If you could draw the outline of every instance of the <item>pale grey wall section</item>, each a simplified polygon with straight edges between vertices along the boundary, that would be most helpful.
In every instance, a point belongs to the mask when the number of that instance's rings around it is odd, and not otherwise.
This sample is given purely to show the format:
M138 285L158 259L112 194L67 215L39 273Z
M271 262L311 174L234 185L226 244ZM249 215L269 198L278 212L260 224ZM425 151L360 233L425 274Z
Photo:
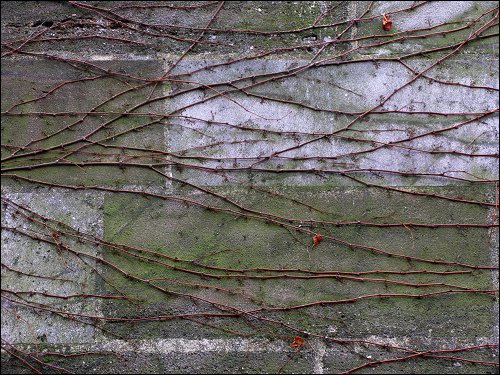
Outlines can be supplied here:
M333 112L339 110L360 113L378 104L381 97L386 97L412 78L413 74L396 62L373 63L367 62L352 65L318 68L276 83L264 84L248 92L283 100L295 100L317 108L327 109L332 112L316 112L286 103L267 101L241 94L231 96L234 102L218 98L182 110L178 114L206 121L177 120L184 128L177 128L169 132L169 150L178 151L210 143L212 137L226 141L247 139L248 132L228 128L216 122L231 122L254 128L292 132L297 131L327 134L347 126L354 118ZM447 149L467 153L496 153L498 141L497 119L493 117L461 126L452 131L420 138L408 142L398 142L415 135L450 126L448 117L430 122L427 115L396 115L371 116L369 120L354 124L350 135L359 138L394 144L355 158L341 156L354 152L373 149L373 142L351 144L342 139L328 138L279 154L285 157L303 157L318 155L338 158L327 161L307 160L302 162L288 161L258 164L262 168L279 165L300 169L336 169L336 163L346 163L352 168L437 173L452 171L450 175L463 178L469 173L480 178L498 178L498 160L490 157L458 157L454 155L434 155L406 149L397 146L431 150ZM492 95L484 90L446 85L423 77L410 86L401 90L384 105L384 109L397 110L443 112L480 112L492 106ZM498 75L494 74L499 62L497 58L487 59L481 54L451 57L437 69L428 71L428 76L433 78L498 87ZM244 62L192 75L194 80L207 84L251 75L251 72L274 72L309 64L304 60L282 61L268 60L261 62ZM222 164L217 158L270 156L300 143L291 135L277 142L273 138L254 143L227 145L211 149L214 160L203 165L215 167ZM171 110L177 110L215 94L209 90L178 96L168 104ZM219 185L223 179L203 172L190 171L182 174L204 184ZM188 61L181 64L176 73L193 70L203 65L219 63L223 60L204 59L199 62ZM318 178L301 175L284 179L283 183L305 185L318 182ZM420 178L414 185L454 185L458 181L432 178ZM384 185L407 186L408 182L397 176L384 175ZM229 159L225 166L243 168L253 164L255 159L237 163ZM431 65L426 59L412 63L417 71L422 71ZM409 120L408 116L412 116L413 126L401 131L401 124ZM355 182L346 180L340 183L352 186ZM472 66L474 79L465 67ZM464 121L462 117L456 117L456 125ZM389 130L377 133L377 128ZM200 175L197 180L192 174Z
M87 264L77 258L69 258L46 243L40 242L36 248L29 239L13 235L9 230L2 230L2 246L1 251L2 263L29 274L35 274L51 278L33 278L25 275L8 272L2 267L2 285L14 288L19 291L29 291L61 295L88 294L95 293L96 274L88 267L96 267L96 262L86 259ZM20 204L28 204L39 212L45 212L47 217L63 221L80 230L95 233L98 237L103 235L102 209L103 195L90 192L80 193L58 189L38 189L26 193L4 188L1 195ZM30 310L20 312L6 300L2 300L4 311L1 316L2 328L2 338L11 343L28 343L32 342L70 344L84 342L91 342L95 340L95 330L93 326L70 321L50 314L38 314ZM101 315L100 301L95 299L82 302L66 300L51 306L55 308L62 308L77 314ZM2 210L2 225L29 231L33 226L19 221L18 217L12 215L12 211ZM77 251L90 251L76 242L72 244ZM43 303L44 297L40 297L37 302ZM97 255L97 249L93 252L89 255Z

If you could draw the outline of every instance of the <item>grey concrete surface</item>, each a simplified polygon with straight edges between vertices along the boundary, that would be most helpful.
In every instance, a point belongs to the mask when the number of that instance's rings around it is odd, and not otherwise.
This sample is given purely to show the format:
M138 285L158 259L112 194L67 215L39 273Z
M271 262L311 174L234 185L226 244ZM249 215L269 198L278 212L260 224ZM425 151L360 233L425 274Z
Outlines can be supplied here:
M361 113L374 106L414 75L396 60L369 61L371 57L393 58L425 48L446 46L465 38L470 30L445 36L411 39L352 52L351 57L368 61L342 65L327 58L369 42L362 40L340 45L333 43L318 57L318 66L293 76L192 105L216 93L203 87L179 95L180 90L198 85L219 83L218 90L230 90L226 80L296 68L309 63L319 49L315 43L333 40L339 28L330 27L308 32L263 36L241 33L222 33L215 29L285 30L308 26L331 2L226 2L222 14L202 40L172 72L183 79L182 73L277 47L308 46L312 47L199 71L187 77L197 85L175 81L159 83L154 91L138 90L100 109L123 112L148 96L164 98L140 108L141 113L167 113L178 116L121 137L115 144L160 150L182 156L179 160L206 168L241 168L229 177L193 168L161 166L166 175L216 191L253 210L304 219L300 226L308 226L310 220L345 221L455 223L498 223L498 209L368 188L336 172L343 168L392 170L398 172L446 173L459 178L498 179L498 114L440 133L400 143L403 139L463 122L464 116L415 115L410 112L481 112L498 107L498 91L442 84L436 79L498 88L498 37L476 40L385 102L383 110L406 110L410 113L372 114L343 134L367 141L358 143L330 136L257 165L263 169L329 169L331 173L257 173L244 170L256 160L244 158L269 156L308 140L312 135L249 132L226 124L284 132L333 133L356 118L337 111ZM145 324L105 322L96 327L50 313L22 308L2 298L2 339L30 351L101 352L114 354L50 359L50 363L90 373L337 373L369 361L387 358L389 350L361 344L341 344L330 339L361 340L428 350L498 343L498 296L459 293L441 298L360 301L352 304L320 306L305 313L276 314L276 319L326 337L307 337L305 347L296 353L290 346L290 332L281 327L246 338L183 319L152 322ZM273 266L356 271L380 269L449 271L451 267L387 257L327 240L311 249L309 234L298 233L295 239L283 228L186 205L173 200L89 190L81 191L35 185L4 177L2 184L2 196L106 241L142 247L181 259L201 259L211 266L236 268ZM1 42L26 38L42 30L43 24L72 18L79 22L46 32L45 37L66 39L25 45L25 51L43 51L54 56L85 60L106 69L147 78L158 77L172 65L189 44L166 38L154 38L117 25L101 15L60 2L29 2L2 2ZM63 295L115 292L108 282L142 302L138 304L95 299L50 301L50 305L79 314L114 316L217 311L214 307L150 290L91 260L69 257L50 245L34 241L8 230L2 230L2 262L15 270L64 279L56 280L22 275L2 268L2 287ZM252 299L164 282L171 289L248 310L264 303L285 305L353 297L362 294L417 292L421 290L384 283L348 283L341 280L214 281L144 262L135 262L109 248L87 246L73 241L73 248L113 263L143 278L166 277L183 282L197 282L246 292ZM498 228L378 228L332 226L320 228L327 235L405 255L475 264L498 265ZM101 186L180 196L226 209L233 206L148 170L95 166L81 171L71 166L28 170L24 176L62 184ZM17 54L2 58L2 111L63 81L83 77L82 73L57 61L38 56ZM393 32L399 32L473 19L496 5L492 1L433 2L393 16ZM387 173L363 175L364 181L402 189L494 202L498 193L493 184L480 186L438 177L408 177ZM39 102L17 107L19 111L85 111L129 85L111 78L68 87ZM493 373L499 367L425 357L363 369L360 373ZM74 117L3 116L2 121L2 144L19 145L65 127ZM152 24L194 26L207 24L214 7L204 7L191 11L161 8L151 11L121 10L122 14L149 24L140 30L157 31ZM464 285L469 288L498 289L498 270L474 270L472 275L393 277L399 281ZM361 16L368 2L341 2L322 22L332 23ZM43 144L44 148L77 139L110 116L88 117L70 134L64 132ZM2 226L32 231L37 228L2 204ZM369 14L376 15L412 6L413 1L374 2ZM382 32L378 22L354 24L347 37L354 38ZM248 183L326 210L322 213L285 199L246 189ZM110 130L126 130L147 122L142 116L120 118ZM10 353L2 348L2 373L23 373ZM418 72L428 68L436 56L423 55L405 61ZM497 155L481 157L420 152L403 147ZM243 322L219 319L215 324L235 331L249 329ZM498 347L481 351L475 359L498 362ZM184 28L162 28L184 39L199 35ZM137 2L82 2L97 6L117 7ZM382 143L392 143L373 152L351 156L350 152L370 149ZM322 155L328 159L289 160L285 157L304 157ZM115 38L135 38L136 44L109 40ZM47 303L47 297L30 295L31 301ZM88 39L70 39L89 33L95 35ZM203 161L188 158L201 155L211 158ZM263 100L250 94L276 99Z

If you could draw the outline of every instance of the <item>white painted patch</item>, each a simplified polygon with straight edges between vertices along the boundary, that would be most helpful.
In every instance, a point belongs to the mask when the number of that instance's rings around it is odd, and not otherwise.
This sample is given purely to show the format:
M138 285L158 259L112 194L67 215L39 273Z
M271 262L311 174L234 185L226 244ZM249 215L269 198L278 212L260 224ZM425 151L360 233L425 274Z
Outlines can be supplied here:
M155 56L149 55L142 55L128 54L124 56L124 55L111 54L103 55L96 55L98 54L89 56L89 60L92 61L109 61L122 60L126 58L128 60L140 61L155 60Z
M311 344L312 349L314 350L313 367L313 373L318 374L323 374L324 372L324 368L323 359L326 352L326 347L322 340L314 340Z
M250 352L254 353L261 352L281 352L287 349L288 345L282 341L259 340L237 339L169 339L147 340L131 340L127 341L121 340L109 340L98 343L83 346L87 350L99 350L117 352L123 352L132 351L146 353L182 353L205 352ZM75 351L75 346L71 349Z

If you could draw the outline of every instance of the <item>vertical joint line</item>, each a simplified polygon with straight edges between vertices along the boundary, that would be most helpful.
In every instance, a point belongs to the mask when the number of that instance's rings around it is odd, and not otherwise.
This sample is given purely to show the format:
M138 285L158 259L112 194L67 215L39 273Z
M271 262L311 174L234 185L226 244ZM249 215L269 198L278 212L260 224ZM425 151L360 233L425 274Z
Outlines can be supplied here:
M170 133L168 124L167 126L164 126L164 143L165 151L170 151L169 133ZM172 180L166 177L165 181L165 185L166 193L169 194L173 193L173 187ZM162 94L165 96L171 94L172 90L170 86L163 84L162 87ZM169 63L170 61L167 55L164 58L163 69L166 73L170 68L171 70ZM166 165L164 168L164 172L167 176L172 177L173 175L172 169L172 165ZM163 101L162 107L163 113L169 113L169 99ZM161 56L158 57L161 58Z
M312 348L314 352L313 365L313 373L318 374L323 374L324 372L324 364L323 362L324 356L326 352L326 347L323 341L319 339L318 340L314 340L311 344L312 344Z
M357 1L349 1L347 11L348 15L348 19L353 19L357 18ZM357 37L358 28L356 23L352 25L351 30L351 39L353 39ZM353 41L352 44L352 48L357 48L359 43L357 42L359 41Z

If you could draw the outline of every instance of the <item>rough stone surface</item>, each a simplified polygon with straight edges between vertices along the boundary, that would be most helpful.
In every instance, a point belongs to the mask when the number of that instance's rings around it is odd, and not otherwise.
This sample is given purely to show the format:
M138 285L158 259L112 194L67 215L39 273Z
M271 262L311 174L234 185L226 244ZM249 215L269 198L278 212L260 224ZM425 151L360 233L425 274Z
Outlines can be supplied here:
M462 41L471 30L435 37L407 39L404 32L417 28L429 33L452 29L458 21L474 19L497 4L490 1L433 2L393 16L394 43L356 50L371 42L362 37L381 33L380 22L354 22L345 38L360 39L344 44L333 43L316 59L321 43L331 41L341 30L337 26L284 34L224 33L221 29L257 30L264 32L305 28L333 3L337 7L321 20L326 25L363 16L368 2L228 2L198 45L171 70L177 79L127 93L100 107L101 100L131 88L126 79L105 78L60 88L49 98L16 106L19 102L32 100L59 84L88 76L62 60L45 58L40 51L65 59L85 60L96 75L109 70L147 79L161 77L200 34L181 27L206 26L214 10L213 5L190 10L160 8L143 12L139 23L117 24L100 14L63 2L2 2L1 29L3 43L25 38L68 18L78 22L45 31L46 42L25 44L22 54L2 56L2 159L13 151L8 146L20 146L73 124L73 131L64 131L36 145L47 148L67 143L76 148L85 144L78 140L109 120L110 126L88 137L87 153L102 152L98 142L138 149L156 149L200 168L160 165L157 170L100 165L80 167L76 156L71 165L19 170L23 162L3 164L22 176L51 183L146 192L150 195L42 186L5 177L2 182L2 198L28 207L79 232L128 246L129 254L114 246L87 246L73 239L68 245L84 255L68 257L61 249L15 231L35 231L38 227L2 204L2 288L58 295L125 293L132 300L87 298L51 299L41 295L29 295L31 301L79 314L113 317L165 316L148 322L103 321L95 325L20 306L2 298L2 339L10 344L2 347L2 373L24 373L8 349L11 343L28 351L97 352L83 357L44 356L44 362L91 373L338 373L371 361L402 356L400 351L341 340L364 340L388 346L404 346L424 351L498 343L498 294L457 293L419 298L378 298L378 294L431 292L445 288L498 289L498 270L475 269L469 274L371 275L369 282L338 277L310 279L256 279L220 278L223 269L273 268L357 272L381 270L444 272L457 269L452 265L433 264L380 254L379 249L404 256L498 267L498 207L480 205L414 195L407 192L427 193L498 204L498 184L466 183L463 178L498 180L498 113L464 125L463 112L478 113L498 107L498 91L470 88L438 82L447 81L498 88L498 38L477 39L389 99L382 108L406 113L372 114L341 135L363 140L355 143L332 135L291 151L299 142L339 131L415 75L395 59L425 48L441 47ZM257 319L213 318L209 323L168 317L175 314L221 313L220 305L203 304L204 299L231 306L236 311L250 311L264 304L280 307L325 301L305 310L275 311L269 317L310 333L298 352L289 346L294 332L278 324L261 330ZM499 368L423 355L411 359L362 368L359 373L492 373ZM297 232L265 220L253 220L233 214L236 206L249 212L300 219L300 228L319 230L329 238L311 248L311 233ZM375 227L359 225L312 226L316 219L331 222L497 224L492 227ZM306 66L314 60L314 68L250 88L243 78ZM168 2L121 2L95 1L80 3L119 10L121 15L137 20L137 10L118 7ZM412 5L411 1L374 2L369 15L394 12ZM417 73L426 70L434 60L425 54L404 61ZM281 47L291 48L284 53L222 65L228 61ZM498 347L476 352L475 360L498 362ZM391 170L395 173L341 174L338 168ZM9 116L11 112L69 112L66 116ZM133 275L175 293L166 293L125 276L122 271ZM155 252L148 261L133 255L133 246ZM351 49L355 65L331 58ZM481 154L485 157L420 152L416 149ZM184 41L137 33L159 31L167 32ZM255 165L261 172L247 170L259 157L280 155ZM456 177L402 175L397 172L444 174ZM386 279L415 284L439 284L424 288L390 282ZM457 113L445 116L410 113L421 111ZM207 100L219 92L202 85L213 84L226 95ZM241 77L240 92L226 82ZM146 163L159 162L159 154L141 158ZM331 301L369 296L349 304ZM207 188L232 201L202 193ZM149 124L157 113L171 116ZM231 174L212 172L222 168L235 168ZM115 119L113 113L140 112ZM151 103L135 107L147 98L159 98ZM124 43L111 38L134 39L136 43ZM115 162L117 154L98 161ZM108 114L84 116L90 110ZM435 130L430 136L405 140ZM300 131L316 134L301 139ZM206 210L204 205L216 206L220 211ZM196 262L211 266L209 270L199 267ZM74 39L91 33L92 39ZM438 131L455 124L453 131Z

